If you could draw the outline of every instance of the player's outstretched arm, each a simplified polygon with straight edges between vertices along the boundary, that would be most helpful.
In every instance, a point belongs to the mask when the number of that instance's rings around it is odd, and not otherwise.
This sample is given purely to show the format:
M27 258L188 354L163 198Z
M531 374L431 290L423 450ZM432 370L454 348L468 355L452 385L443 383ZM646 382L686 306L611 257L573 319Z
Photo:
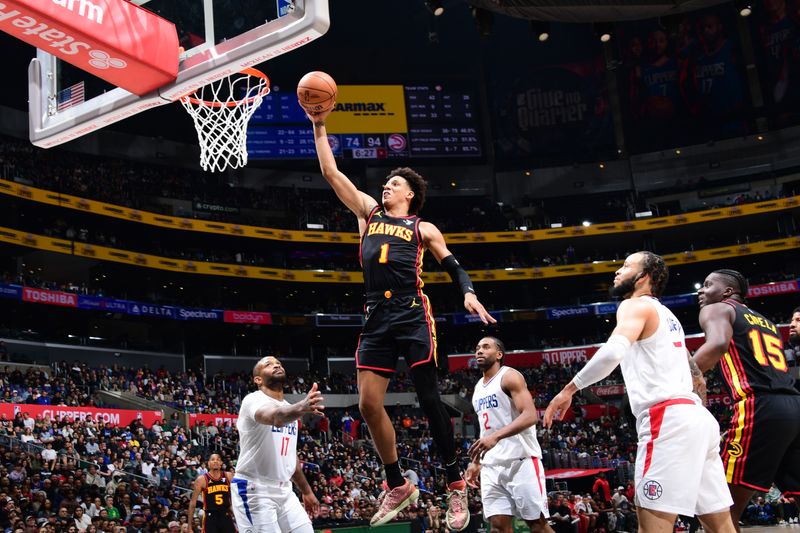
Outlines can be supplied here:
M436 259L449 274L453 282L457 284L464 296L464 308L472 314L479 317L484 324L496 323L496 321L478 300L468 274L461 266L447 247L442 233L435 225L428 222L420 222L419 229L424 243Z
M193 523L197 500L200 495L206 486L206 481L205 476L198 476L193 485L193 491L188 508L188 524L190 533L193 531Z
M537 422L538 417L532 397L528 389L522 374L512 369L504 374L501 381L501 387L503 391L510 395L516 409L521 414L509 424L493 433L475 441L468 451L472 461L479 459L502 439L515 435L532 426Z
M299 419L308 414L312 414L318 416L322 416L324 408L322 394L318 389L317 383L314 383L304 399L296 403L285 406L279 406L269 405L263 406L256 410L254 418L257 423L279 427Z
M358 190L346 175L339 170L334 156L329 144L325 124L325 120L333 109L314 114L306 113L313 125L316 150L322 174L331 186L339 199L361 220L366 220L371 210L378 204L372 197Z
M695 353L693 360L702 372L706 372L714 367L727 350L733 335L732 324L735 318L735 311L731 306L725 303L720 302L704 306L700 311L699 322L705 334L705 342Z
M545 412L544 426L550 428L557 413L562 420L571 403L572 397L576 392L605 378L622 362L632 344L637 341L643 332L649 318L657 313L654 307L637 299L629 299L623 301L617 309L617 325L608 340L566 386L552 399Z
M320 504L305 476L302 470L302 465L300 460L298 458L295 471L291 479L299 490L302 497L304 507L309 515L312 519L319 515Z

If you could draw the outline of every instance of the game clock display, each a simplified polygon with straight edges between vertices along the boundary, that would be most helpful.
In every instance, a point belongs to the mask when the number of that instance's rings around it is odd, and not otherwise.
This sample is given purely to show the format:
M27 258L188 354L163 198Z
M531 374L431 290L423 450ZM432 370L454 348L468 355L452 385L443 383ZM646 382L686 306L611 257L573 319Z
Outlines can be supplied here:
M373 160L401 158L478 157L482 156L482 145L479 130L477 91L462 85L434 84L430 85L407 85L402 87L405 119L395 132L371 133L341 133L328 126L329 142L336 157ZM316 155L311 125L297 101L297 96L292 92L276 90L266 97L251 119L248 127L247 146L249 159L315 159ZM365 108L363 112L353 112L354 130L359 129L357 123L361 115L379 115L386 110L378 104L373 104L374 112ZM337 108L350 111L349 104L338 103ZM396 124L398 117L392 116ZM397 115L390 112L386 115Z

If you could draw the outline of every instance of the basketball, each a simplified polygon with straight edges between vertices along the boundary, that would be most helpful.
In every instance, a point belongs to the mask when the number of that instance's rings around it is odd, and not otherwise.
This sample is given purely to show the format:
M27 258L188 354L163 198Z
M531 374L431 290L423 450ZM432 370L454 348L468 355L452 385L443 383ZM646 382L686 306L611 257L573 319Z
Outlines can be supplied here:
M297 86L297 93L298 101L303 108L309 112L314 113L326 111L334 105L337 92L337 85L331 76L324 72L318 71L314 71L308 73L302 77Z

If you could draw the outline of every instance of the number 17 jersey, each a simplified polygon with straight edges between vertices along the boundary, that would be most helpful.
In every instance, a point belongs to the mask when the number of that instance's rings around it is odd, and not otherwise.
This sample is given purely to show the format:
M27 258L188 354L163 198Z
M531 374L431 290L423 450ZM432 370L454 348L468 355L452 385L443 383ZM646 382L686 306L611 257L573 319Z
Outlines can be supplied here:
M385 214L382 207L375 206L367 219L366 228L361 238L360 257L367 294L378 291L421 288L423 284L421 277L422 262L424 250L418 228L421 219L417 216L391 217Z
M297 444L298 422L294 421L283 426L275 426L258 423L255 419L255 412L263 406L282 407L290 404L285 400L279 401L259 390L249 394L243 399L236 425L240 438L240 452L236 467L235 477L256 481L271 481L288 482L294 474L297 464Z

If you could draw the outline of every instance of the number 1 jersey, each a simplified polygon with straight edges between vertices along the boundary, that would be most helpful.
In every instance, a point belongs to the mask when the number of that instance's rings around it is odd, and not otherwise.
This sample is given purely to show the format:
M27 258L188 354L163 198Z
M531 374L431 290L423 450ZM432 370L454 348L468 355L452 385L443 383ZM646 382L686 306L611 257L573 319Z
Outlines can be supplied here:
M393 217L387 216L381 207L375 206L367 220L367 226L361 238L360 259L364 276L366 293L378 291L421 288L423 284L421 277L422 262L424 250L418 228L421 219L417 216Z

